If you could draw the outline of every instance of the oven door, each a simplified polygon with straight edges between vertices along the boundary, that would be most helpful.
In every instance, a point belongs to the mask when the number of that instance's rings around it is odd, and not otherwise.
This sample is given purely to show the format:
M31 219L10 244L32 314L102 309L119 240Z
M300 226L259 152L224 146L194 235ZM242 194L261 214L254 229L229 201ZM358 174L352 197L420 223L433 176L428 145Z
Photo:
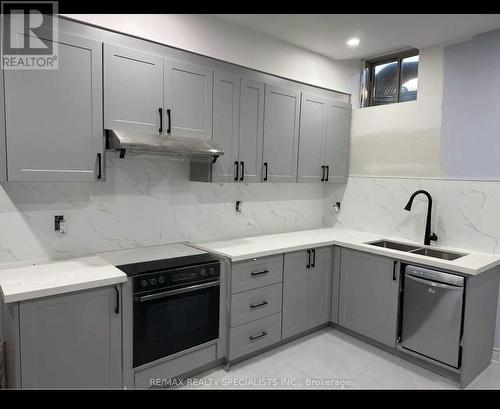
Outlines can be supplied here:
M219 332L219 314L220 284L218 280L187 287L142 295L134 296L133 361L133 367L135 367L218 338Z

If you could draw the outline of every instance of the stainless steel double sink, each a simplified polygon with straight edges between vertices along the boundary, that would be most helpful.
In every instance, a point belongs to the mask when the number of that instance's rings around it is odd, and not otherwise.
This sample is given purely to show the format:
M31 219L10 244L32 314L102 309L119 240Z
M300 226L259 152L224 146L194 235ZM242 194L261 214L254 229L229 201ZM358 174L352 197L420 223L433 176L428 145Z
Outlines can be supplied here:
M431 248L425 247L421 247L409 244L391 241L389 240L379 240L377 241L364 243L370 245L396 250L416 254L427 256L429 257L442 259L452 261L468 254L454 252Z

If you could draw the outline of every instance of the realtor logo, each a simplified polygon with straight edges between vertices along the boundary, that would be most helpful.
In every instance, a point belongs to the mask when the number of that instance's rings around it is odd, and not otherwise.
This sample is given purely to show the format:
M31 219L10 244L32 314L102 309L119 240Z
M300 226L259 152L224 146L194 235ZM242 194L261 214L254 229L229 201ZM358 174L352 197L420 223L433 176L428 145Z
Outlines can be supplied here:
M58 69L57 49L57 37L58 33L57 20L57 1L51 1L31 2L27 1L1 1L1 30L2 34L1 57L3 69L43 70Z

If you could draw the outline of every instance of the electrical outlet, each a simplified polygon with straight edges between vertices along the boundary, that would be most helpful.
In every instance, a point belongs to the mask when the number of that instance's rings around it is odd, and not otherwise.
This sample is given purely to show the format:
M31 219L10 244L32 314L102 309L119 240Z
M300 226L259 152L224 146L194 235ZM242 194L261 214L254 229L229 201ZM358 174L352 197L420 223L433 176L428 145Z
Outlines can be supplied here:
M66 233L67 231L67 223L64 219L64 216L62 215L58 215L54 216L54 225L55 231L59 231L61 233Z

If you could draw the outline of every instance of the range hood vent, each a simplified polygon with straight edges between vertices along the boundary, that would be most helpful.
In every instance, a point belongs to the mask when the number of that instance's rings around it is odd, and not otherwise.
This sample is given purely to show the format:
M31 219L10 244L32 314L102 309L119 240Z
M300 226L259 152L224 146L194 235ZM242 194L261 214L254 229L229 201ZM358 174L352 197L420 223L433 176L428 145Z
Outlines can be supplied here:
M157 154L161 154L178 157L182 157L198 159L211 159L212 163L220 156L224 154L223 149L211 140L196 138L175 137L162 135L147 134L118 130L108 130L108 137L109 147L120 151L120 157L123 158L127 150L128 151Z

